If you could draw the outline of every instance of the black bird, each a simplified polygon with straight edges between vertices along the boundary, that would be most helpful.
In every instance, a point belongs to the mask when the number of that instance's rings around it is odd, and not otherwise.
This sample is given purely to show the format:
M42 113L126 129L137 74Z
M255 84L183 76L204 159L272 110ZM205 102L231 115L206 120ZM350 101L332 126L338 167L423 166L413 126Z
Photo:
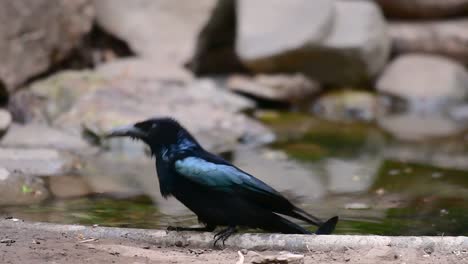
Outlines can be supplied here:
M268 231L292 234L312 234L308 230L280 216L284 215L296 218L319 227L315 234L330 234L334 229L339 217L334 217L324 222L295 206L278 192L260 180L236 167L227 161L203 149L193 136L176 121L170 118L154 118L128 126L117 128L109 132L108 137L129 137L144 141L151 149L152 154L156 159L156 169L159 180L161 193L164 197L173 196L181 202L198 216L199 221L205 224L205 228L169 228L175 230L213 231L217 226L227 226L227 228L216 234L214 245L220 240L224 241L236 231L237 226L263 229Z

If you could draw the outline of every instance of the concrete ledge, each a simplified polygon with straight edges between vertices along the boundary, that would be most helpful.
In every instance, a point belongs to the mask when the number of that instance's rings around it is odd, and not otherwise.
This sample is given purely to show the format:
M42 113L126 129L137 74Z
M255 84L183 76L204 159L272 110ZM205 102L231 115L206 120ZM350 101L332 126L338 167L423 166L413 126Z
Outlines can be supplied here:
M367 236L355 235L330 235L326 236L310 235L257 234L249 234L245 233L231 236L225 243L226 247L237 249L260 250L284 250L298 252L306 252L310 250L327 251L336 251L348 249L366 249L382 247L407 248L444 252L451 252L459 250L468 250L468 237L464 236L455 237L403 236L379 236L371 235ZM110 239L121 238L162 246L173 246L186 247L213 248L213 233L181 232L147 229L96 227L77 225L68 225L44 223L35 223L7 220L0 220L0 230L11 229L24 229L33 231L42 231L81 235L101 239Z

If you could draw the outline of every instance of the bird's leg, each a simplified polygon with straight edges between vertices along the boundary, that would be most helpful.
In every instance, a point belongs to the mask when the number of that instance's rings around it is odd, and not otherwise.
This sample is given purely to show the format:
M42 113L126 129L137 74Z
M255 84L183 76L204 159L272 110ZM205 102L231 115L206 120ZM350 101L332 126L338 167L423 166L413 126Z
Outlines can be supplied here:
M167 229L169 231L190 231L207 232L212 232L217 227L214 225L209 225L209 224L204 227L198 227L194 228L186 227L178 227L168 226Z
M237 230L235 226L230 226L227 228L222 230L216 234L215 234L214 238L215 240L213 246L216 247L217 242L221 240L223 244L223 248L226 240L233 234L237 232Z

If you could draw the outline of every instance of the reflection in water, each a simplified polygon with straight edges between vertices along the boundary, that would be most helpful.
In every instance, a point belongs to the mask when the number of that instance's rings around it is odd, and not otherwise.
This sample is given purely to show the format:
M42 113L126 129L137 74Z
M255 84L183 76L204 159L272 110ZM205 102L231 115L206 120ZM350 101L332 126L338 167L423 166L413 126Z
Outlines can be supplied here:
M451 155L455 153L458 160L468 160L468 142L458 139L447 139L434 142L402 143L390 138L383 132L369 125L355 124L335 124L297 115L284 120L281 115L271 120L266 120L279 134L280 141L269 149L240 149L232 155L233 162L241 168L270 184L306 210L323 218L338 214L342 220L337 227L337 233L383 234L394 235L468 235L468 167L464 166L453 166ZM106 152L88 159L80 175L62 177L58 176L46 178L52 197L47 201L27 206L7 206L0 208L0 214L11 215L20 218L43 221L151 228L163 228L168 225L197 225L197 218L173 198L165 199L161 197L153 161L141 150L133 152ZM432 166L433 156L438 156L436 166ZM77 186L86 186L79 193Z
M346 193L366 192L375 180L376 174L380 164L380 160L375 157L363 156L352 160L348 159L327 158L322 162L324 167L325 175L328 180L328 189L333 193L341 194Z

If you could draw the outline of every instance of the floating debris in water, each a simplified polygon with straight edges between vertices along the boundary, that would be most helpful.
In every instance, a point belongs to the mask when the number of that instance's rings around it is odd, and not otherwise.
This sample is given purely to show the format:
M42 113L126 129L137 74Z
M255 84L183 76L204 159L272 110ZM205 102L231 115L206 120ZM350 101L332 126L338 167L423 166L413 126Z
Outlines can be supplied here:
M445 209L441 209L440 212L441 215L448 215L449 213L449 211Z
M380 188L378 189L374 192L378 195L384 195L385 193L385 189L384 188Z
M413 172L412 168L408 167L404 169L403 172L409 174Z
M396 169L393 169L389 171L388 174L389 175L393 175L391 176L397 175L401 173L400 170Z
M440 178L444 175L440 172L435 172L433 173L432 173L431 177L435 179Z
M354 203L349 203L345 205L345 209L354 210L363 210L368 209L371 207L368 204L356 202Z

